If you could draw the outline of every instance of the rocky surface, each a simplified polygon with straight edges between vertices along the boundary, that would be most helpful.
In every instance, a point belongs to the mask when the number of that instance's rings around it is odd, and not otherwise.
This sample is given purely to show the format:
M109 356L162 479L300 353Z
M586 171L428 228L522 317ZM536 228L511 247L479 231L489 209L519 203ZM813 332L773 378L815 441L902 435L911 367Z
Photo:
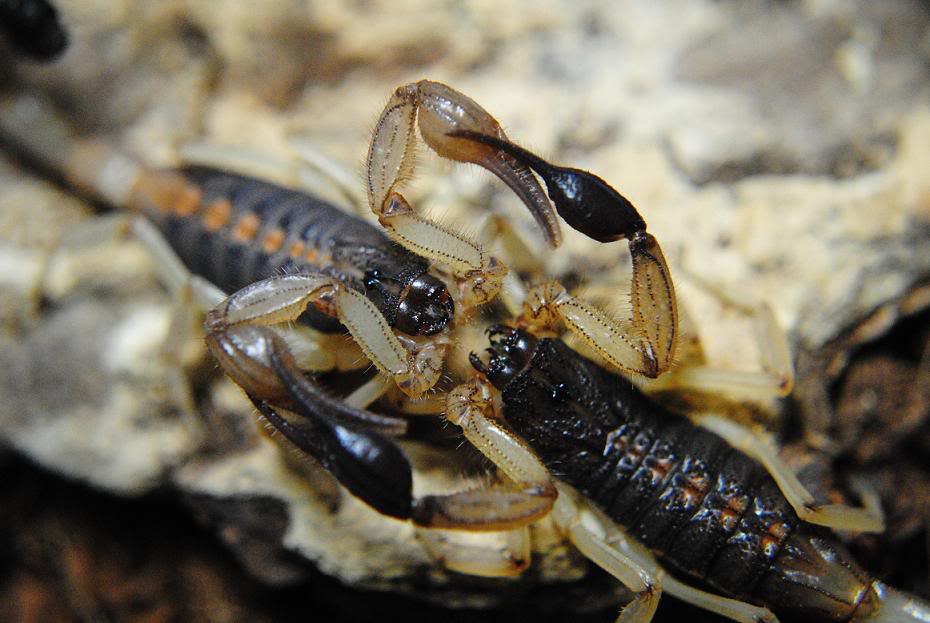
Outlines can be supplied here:
M595 171L613 183L638 206L669 257L681 296L715 365L753 369L757 364L749 325L700 285L700 280L773 306L797 353L813 353L881 305L898 300L930 274L930 97L930 15L921 2L654 2L633 0L615 5L551 0L527 8L498 2L313 2L278 0L263 2L58 2L74 43L61 60L48 66L15 58L15 51L0 47L5 94L38 93L56 102L64 116L91 133L104 134L150 164L172 165L186 143L205 143L222 154L247 153L250 164L292 163L303 150L343 163L337 173L355 182L372 123L394 86L425 77L448 82L496 114L514 139L559 161ZM0 171L0 441L48 469L105 490L133 495L163 487L179 493L209 521L254 575L268 582L291 582L305 575L307 561L350 584L434 595L458 603L491 603L515 583L472 582L448 576L429 560L410 526L382 518L338 490L328 477L262 435L240 395L217 375L194 341L187 361L202 418L186 418L168 401L167 368L158 352L171 323L172 302L135 241L82 233L75 242L65 235L92 217L90 207L7 158ZM516 201L488 176L441 162L424 151L410 197L439 218L470 232L489 208L517 222L530 240L542 245ZM586 275L593 284L623 280L623 252L568 233L565 248L547 256L546 273ZM417 490L464 486L472 470L467 453L410 444L417 463ZM584 565L542 528L536 566L518 585L578 580ZM307 183L324 194L339 195L315 173ZM50 256L63 237L70 244ZM601 593L599 604L620 598Z

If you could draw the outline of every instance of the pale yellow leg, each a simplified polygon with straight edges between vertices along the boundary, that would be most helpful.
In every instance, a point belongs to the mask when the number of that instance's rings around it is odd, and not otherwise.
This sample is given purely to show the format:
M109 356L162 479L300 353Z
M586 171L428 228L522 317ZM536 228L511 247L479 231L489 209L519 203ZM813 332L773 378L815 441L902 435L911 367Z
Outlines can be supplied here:
M657 564L651 555L640 548L624 549L609 541L609 536L614 532L602 516L578 501L573 491L559 485L559 497L553 509L552 517L559 528L586 557L619 580L622 584L635 593L634 599L624 607L617 619L618 623L650 623L661 597L665 574Z
M449 570L464 574L485 577L514 577L525 571L529 564L531 556L531 543L528 527L521 527L516 529L498 532L482 533L418 528L416 532L417 537L431 556Z
M399 87L388 102L376 124L367 159L368 204L391 238L412 252L448 267L459 283L459 297L466 306L482 304L496 297L507 269L495 258L489 255L476 243L419 216L397 189L413 175L417 127L425 143L439 155L456 161L478 164L498 176L524 201L538 221L551 244L556 247L561 239L555 212L539 182L529 169L501 151L473 141L450 136L453 132L465 130L504 138L499 124L490 114L466 96L440 83L421 81Z
M349 406L360 409L366 408L377 400L388 391L391 385L390 380L386 377L382 375L377 375L357 388L342 400Z
M180 158L187 165L200 165L238 173L311 194L341 206L349 205L360 214L365 201L356 189L358 182L356 176L334 161L319 153L307 141L290 144L294 152L288 157L277 157L255 150L225 146L219 147L203 143L192 143L182 146L179 151Z
M695 606L741 623L778 623L778 618L768 609L737 600L727 598L694 588L683 583L671 576L665 576L663 580L663 586L666 593Z
M729 443L759 461L774 479L790 504L801 519L807 522L836 529L860 532L884 532L884 519L880 508L859 508L837 504L817 505L813 496L802 484L794 473L782 460L775 445L764 433L754 431L728 419L713 415L703 415L696 418L699 424L724 438Z
M677 308L673 292L657 293L649 307L654 310L648 323L644 320L644 315L635 304L632 319L616 319L585 301L570 295L558 282L550 282L531 289L527 295L519 323L537 332L552 330L563 324L612 365L622 370L653 378L667 370L673 357L677 332Z
M227 327L242 325L274 325L295 320L311 305L328 314L339 318L368 358L380 371L393 378L402 391L412 396L422 395L435 384L441 374L443 363L450 344L448 336L444 334L421 338L396 335L384 317L374 304L362 294L344 286L330 277L319 275L286 275L266 279L252 284L233 294L212 310L214 329L218 336Z
M724 304L749 318L751 322L759 359L760 369L752 371L726 370L706 365L684 365L665 375L654 384L650 384L650 389L684 388L713 393L722 392L731 395L761 400L789 395L794 385L794 370L786 334L778 323L773 311L767 303L751 300L740 292L722 288L699 275L683 269L684 273L693 281Z

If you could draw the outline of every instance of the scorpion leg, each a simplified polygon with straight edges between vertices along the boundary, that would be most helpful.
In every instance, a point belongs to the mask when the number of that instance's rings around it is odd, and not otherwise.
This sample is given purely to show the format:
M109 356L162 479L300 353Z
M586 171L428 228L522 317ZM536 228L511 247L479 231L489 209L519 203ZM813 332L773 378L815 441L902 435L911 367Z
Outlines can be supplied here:
M432 558L450 570L469 575L488 577L511 577L519 575L528 567L531 556L531 541L528 527L524 526L513 530L485 533L475 533L459 531L434 529L417 529L417 537Z
M552 516L556 524L583 555L616 578L635 594L634 599L623 608L616 621L620 623L650 623L661 598L664 573L647 551L645 556L640 552L618 547L606 538L612 530L607 526L612 523L598 516L586 505L579 506L572 492L563 486L559 486L559 496L554 506Z
M583 300L570 295L560 283L552 281L532 288L525 299L523 311L517 322L520 327L541 334L556 330L560 323L578 335L591 347L613 365L623 370L654 378L668 370L674 357L677 333L677 307L670 282L663 278L659 284L659 291L649 287L650 292L645 296L636 296L639 289L634 280L633 313L631 319L623 320L616 319ZM667 277L667 269L663 274Z
M774 444L765 434L750 429L728 419L713 415L704 415L697 418L699 424L724 438L732 445L758 460L775 480L779 488L800 518L806 522L841 530L860 532L884 532L884 519L881 509L872 504L865 508L860 508L839 504L816 504L813 495L807 490L787 464L782 461Z
M426 496L418 501L413 518L416 524L426 527L480 531L513 529L526 525L547 514L551 509L557 494L548 472L538 459L522 442L503 427L493 415L491 387L484 381L477 378L454 389L447 398L447 420L461 428L467 439L480 451L493 461L511 481L507 485L458 493L446 496Z
M449 338L439 335L424 339L396 336L384 316L367 298L330 277L319 275L284 275L251 284L230 296L211 311L205 324L210 348L221 361L227 360L226 372L236 369L236 362L224 353L227 347L237 350L227 337L231 328L239 326L272 325L296 320L309 305L339 319L371 362L382 372L394 379L400 389L410 396L419 396L433 386L441 373L444 358L450 345Z
M365 200L356 189L357 176L340 164L316 150L309 141L297 140L287 143L292 154L282 157L278 157L252 149L216 146L204 143L192 143L183 145L179 150L179 155L185 166L198 165L239 173L276 183L288 188L303 189L316 196L331 200L338 205L349 204L355 212L361 215Z
M621 613L622 618L631 607L643 612L654 608L663 592L703 609L743 623L777 623L778 619L768 609L737 600L726 598L691 587L669 575L660 567L649 550L631 538L618 526L566 485L559 484L559 498L553 511L553 518L583 554L616 577L633 591L638 590L636 598Z
M787 396L791 391L794 383L794 372L787 336L776 320L774 312L769 305L749 300L738 292L727 291L697 275L686 271L688 276L726 306L749 318L751 322L761 370L750 371L723 369L700 363L683 363L656 381L652 381L646 386L649 391L680 388L712 393L719 392L744 396L751 399L764 399Z

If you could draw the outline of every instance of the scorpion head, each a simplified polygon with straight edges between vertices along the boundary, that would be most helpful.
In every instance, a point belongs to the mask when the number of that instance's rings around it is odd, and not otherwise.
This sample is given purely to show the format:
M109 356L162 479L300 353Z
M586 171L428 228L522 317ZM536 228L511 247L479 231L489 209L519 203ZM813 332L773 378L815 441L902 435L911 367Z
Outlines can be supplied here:
M474 368L483 374L497 389L501 390L518 374L526 367L532 357L538 342L537 338L525 331L502 325L493 325L486 330L492 346L485 350L490 356L486 365L476 353L472 352L469 357L470 362Z
M410 335L432 335L439 332L449 324L454 316L454 303L446 285L443 281L434 276L424 273L409 284L400 295L397 312L396 327L401 331Z
M430 336L442 331L454 318L455 306L446 284L440 279L427 273L422 273L404 285L405 279L393 279L387 277L379 271L373 270L366 273L365 282L367 295L385 314L392 326L403 333L413 336L420 335Z

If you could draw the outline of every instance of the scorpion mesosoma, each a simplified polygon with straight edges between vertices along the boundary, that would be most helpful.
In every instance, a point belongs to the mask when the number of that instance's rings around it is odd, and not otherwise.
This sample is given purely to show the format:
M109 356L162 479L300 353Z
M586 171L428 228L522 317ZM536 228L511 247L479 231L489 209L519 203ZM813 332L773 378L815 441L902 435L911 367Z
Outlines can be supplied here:
M486 531L519 528L549 513L584 554L610 571L638 593L619 620L648 622L658 601L659 589L737 620L776 620L766 609L688 587L656 565L654 554L675 571L694 574L688 543L673 552L672 542L658 542L688 518L656 503L674 498L684 508L704 509L759 577L774 568L768 555L787 570L811 578L802 616L826 615L827 620L924 620L927 610L916 602L840 563L840 550L798 519L844 528L876 529L876 521L857 509L814 507L811 497L780 463L775 452L753 434L725 421L700 422L751 453L775 479L770 481L758 465L709 432L696 432L628 387L629 383L579 356L550 336L557 323L573 330L615 367L652 377L665 373L674 357L678 330L675 290L657 243L632 205L596 175L558 167L508 141L494 119L462 93L425 81L399 88L379 120L368 159L369 204L398 247L378 232L297 192L205 168L154 173L99 145L57 139L69 148L38 156L111 203L128 205L153 219L191 268L229 291L265 275L221 301L214 290L205 297L216 303L206 321L208 343L223 366L269 421L298 447L317 457L353 493L386 515L413 520L419 527ZM280 323L300 319L323 333L346 328L380 369L410 395L422 394L434 381L462 305L478 305L496 296L506 268L479 247L418 217L395 189L410 173L416 119L427 144L442 155L495 171L525 201L552 245L560 240L550 205L573 227L601 242L628 238L635 272L631 292L633 315L618 323L553 282L531 288L516 329L493 329L492 359L486 364L472 356L472 364L481 375L455 389L446 414L516 484L440 496L412 497L411 468L401 452L382 435L402 432L404 420L369 412L330 396L303 375L297 341ZM792 613L792 593L753 593L743 578L704 568L696 573L710 588ZM652 489L637 485L642 497L617 512L622 480L651 475ZM786 552L795 544L813 567L791 570ZM730 472L746 478L718 492L710 479ZM449 549L442 551L451 568L483 567L475 558L455 562ZM584 494L596 504L613 492L607 510L613 520L586 503ZM550 447L534 422L571 447ZM534 450L497 419L499 402L504 415ZM28 146L31 123L12 133ZM450 289L438 278L449 274L458 288ZM428 261L445 263L445 273L430 268ZM530 170L547 184L548 200ZM379 353L392 352L394 368ZM820 569L843 572L821 578ZM547 464L565 483L551 479ZM587 478L600 473L599 487Z

